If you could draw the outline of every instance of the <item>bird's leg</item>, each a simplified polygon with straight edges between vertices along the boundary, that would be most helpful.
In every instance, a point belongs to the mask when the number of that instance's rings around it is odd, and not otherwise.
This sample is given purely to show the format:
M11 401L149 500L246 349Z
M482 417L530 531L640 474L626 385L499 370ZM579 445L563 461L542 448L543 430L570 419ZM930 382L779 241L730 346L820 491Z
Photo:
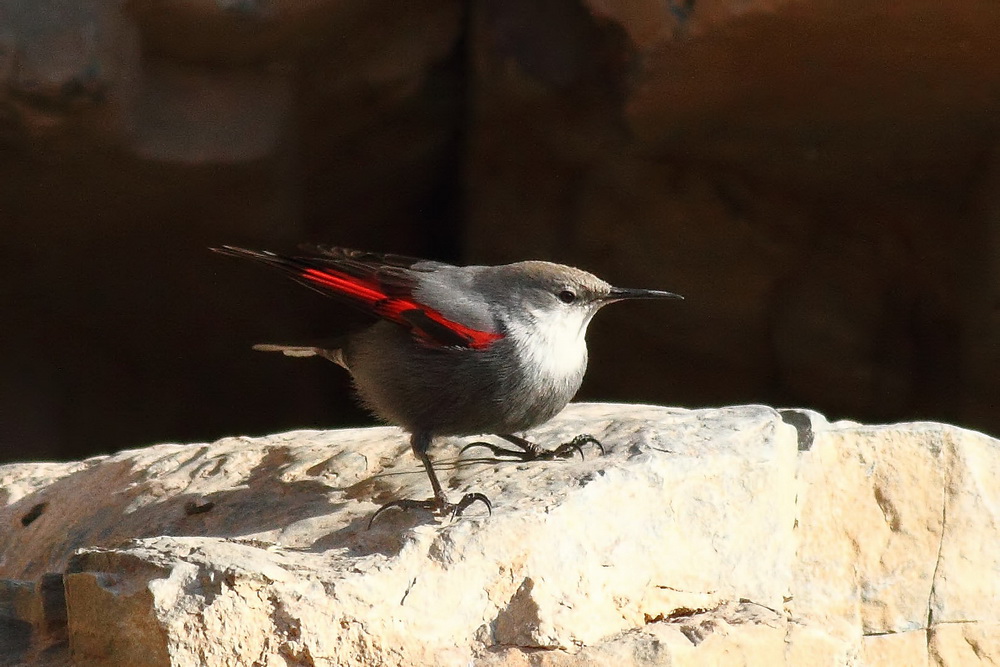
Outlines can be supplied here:
M501 434L497 437L504 439L520 448L519 450L508 449L485 442L474 442L463 447L460 454L471 448L480 447L487 448L497 456L508 456L522 461L551 460L558 458L569 458L575 453L579 453L581 458L585 458L582 447L586 444L595 444L602 454L606 454L603 445L590 435L579 435L569 442L560 445L552 450L546 450L534 443L518 436L510 434Z
M492 515L492 504L484 494L478 493L468 493L457 503L449 503L435 472L427 451L432 439L430 433L419 432L411 434L411 448L414 454L422 463L427 473L435 497L427 500L402 499L389 502L378 509L369 520L369 529L376 518L386 510L392 508L398 508L403 510L414 509L426 509L439 516L447 515L460 516L465 509L475 502L482 502Z

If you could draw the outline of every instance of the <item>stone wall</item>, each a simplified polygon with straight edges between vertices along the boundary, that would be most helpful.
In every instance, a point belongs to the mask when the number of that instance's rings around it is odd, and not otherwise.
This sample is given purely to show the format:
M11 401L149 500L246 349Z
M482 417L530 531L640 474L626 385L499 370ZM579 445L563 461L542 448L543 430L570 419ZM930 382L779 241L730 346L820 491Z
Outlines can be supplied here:
M688 297L682 306L636 305L600 315L592 328L591 371L582 395L698 406L743 401L803 404L869 421L933 417L1000 432L1000 172L995 149L1000 110L999 8L966 0L946 4L806 1L416 0L407 3L0 0L0 303L0 458L74 457L146 442L362 421L336 368L253 355L250 344L314 339L337 314L313 295L205 252L206 245L234 243L288 250L301 241L320 241L463 261L501 262L533 257L579 264L619 284L669 288Z

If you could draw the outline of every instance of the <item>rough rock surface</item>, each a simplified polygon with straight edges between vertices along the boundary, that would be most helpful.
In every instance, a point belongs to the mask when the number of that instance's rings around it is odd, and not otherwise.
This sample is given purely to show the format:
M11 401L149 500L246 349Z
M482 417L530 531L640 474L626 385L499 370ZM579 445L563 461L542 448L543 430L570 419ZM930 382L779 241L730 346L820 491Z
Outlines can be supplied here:
M462 82L452 62L461 37L463 5L456 0L274 2L266 0L0 0L0 221L5 239L0 252L0 295L8 325L0 330L0 459L73 459L138 443L360 421L358 413L325 398L348 382L328 369L293 371L251 358L249 347L263 336L295 341L325 333L321 324L309 329L324 304L209 253L206 247L230 242L288 249L302 242L334 242L357 247L430 254L428 235L451 236L450 204L440 203L442 184L454 182L456 142L463 113ZM192 381L203 387L198 401L189 400ZM253 329L265 311L273 327Z
M682 308L630 306L637 315L600 316L592 328L592 369L583 396L696 406L756 401L817 406L827 413L880 422L929 417L1000 433L1000 58L996 56L1000 4L978 0L544 0L0 0L0 305L0 460L73 459L137 444L360 422L347 408L348 381L311 363L289 373L287 362L254 360L247 348L258 341L303 342L328 335L317 298L206 253L205 246L232 243L286 249L312 240L472 263L551 258L587 268L617 283L673 289L689 297ZM196 403L188 399L192 383L203 388ZM645 373L650 360L662 362L658 374Z
M0 470L0 663L114 665L370 665L473 664L486 666L606 664L669 665L988 665L1000 661L1000 442L972 431L935 423L865 426L848 422L829 423L815 412L748 406L694 411L645 406L577 404L530 436L553 444L585 431L603 441L607 455L532 464L496 462L473 450L456 460L457 441L444 442L434 452L451 495L477 489L492 498L495 512L439 521L424 512L389 512L366 531L372 511L390 498L427 496L426 480L394 428L293 432L262 438L229 438L203 445L161 445L68 464L14 464Z
M639 395L670 404L718 404L747 398L819 406L829 413L896 421L900 415L928 415L997 432L1000 363L999 150L1000 61L994 55L1000 7L967 0L945 3L916 0L892 6L866 0L629 0L487 1L475 3L470 38L475 85L466 169L469 224L464 238L470 255L489 264L526 253L567 260L624 283L665 285L687 296L683 316L649 307L642 318L620 318L613 327L596 319L592 339L595 360L614 353L621 361L594 369L588 381L593 396ZM642 372L651 359L660 359L664 371L654 377Z

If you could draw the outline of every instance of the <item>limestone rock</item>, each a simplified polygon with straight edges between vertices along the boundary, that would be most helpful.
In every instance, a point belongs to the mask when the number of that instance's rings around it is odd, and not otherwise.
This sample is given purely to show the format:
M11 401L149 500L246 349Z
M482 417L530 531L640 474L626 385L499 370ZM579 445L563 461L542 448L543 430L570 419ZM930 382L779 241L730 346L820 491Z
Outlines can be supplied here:
M308 240L431 256L431 238L452 238L460 207L451 203L464 116L463 3L455 0L273 2L262 0L0 0L0 213L4 234L0 275L0 298L8 325L0 328L0 461L46 458L73 459L147 442L216 437L234 431L264 433L304 425L359 423L363 415L347 399L349 379L333 369L262 362L249 346L263 340L299 340L328 332L315 297L219 259L206 249L226 242L289 250ZM190 400L192 382L202 388L197 401Z
M624 283L665 286L689 297L682 311L648 308L641 317L592 328L592 358L613 354L620 362L594 369L587 382L594 396L639 396L665 403L720 404L751 396L782 396L835 413L888 421L920 413L997 432L1000 333L997 224L998 162L992 143L986 158L972 127L997 127L1000 67L992 54L1000 17L997 6L961 0L951 3L910 2L888 13L881 3L771 0L588 0L542 3L510 0L474 3L470 41L475 78L466 170L469 227L462 239L474 260L490 263L528 254L564 260ZM650 359L660 360L662 371L654 377L643 372Z
M303 242L325 242L462 262L507 262L531 257L579 265L618 284L664 287L689 297L680 307L637 306L598 318L591 331L590 396L702 405L777 399L884 422L919 414L1000 432L1000 149L1000 60L995 57L1000 5L972 0L900 3L767 0L365 0L0 0L0 301L7 326L0 327L0 459L75 458L143 443L359 422L346 399L350 382L332 371L252 359L248 347L260 341L304 342L328 335L326 316L311 296L208 256L203 247L229 242L286 251ZM205 389L190 401L192 382Z
M443 441L433 452L449 494L482 491L495 502L492 517L476 510L456 520L437 520L423 512L388 512L368 531L373 510L391 498L427 496L427 481L395 428L292 432L261 438L227 438L211 444L155 446L69 464L23 464L0 467L0 652L12 666L44 659L90 665L388 665L443 664L512 665L800 665L995 664L1000 656L1000 442L974 432L934 423L873 426L827 421L814 412L750 406L692 411L645 406L579 403L528 436L549 445L586 431L603 441L607 455L527 464L495 461L474 450L456 459L458 440Z

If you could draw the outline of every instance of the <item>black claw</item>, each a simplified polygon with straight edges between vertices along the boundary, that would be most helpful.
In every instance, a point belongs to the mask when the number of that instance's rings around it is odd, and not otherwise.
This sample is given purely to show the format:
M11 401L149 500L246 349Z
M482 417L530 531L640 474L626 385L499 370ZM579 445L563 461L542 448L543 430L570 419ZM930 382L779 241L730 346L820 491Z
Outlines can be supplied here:
M423 509L432 510L438 505L434 499L422 501L407 499L400 500L392 501L381 506L371 517L367 528L370 529L376 519L385 511L392 508L397 508L405 511L411 509Z
M394 503L390 503L382 506L377 510L373 514L370 518L369 522L366 529L370 530L375 520L386 510L395 505Z
M522 450L510 450L487 442L479 441L468 444L460 450L460 455L469 449L479 447L488 449L496 456L503 456L510 457L523 462L551 460L559 458L569 458L575 453L580 453L581 459L585 460L583 446L587 444L595 444L603 455L607 453L599 441L589 435L578 435L571 441L563 444L552 450L545 450L522 438L507 435L502 437L523 448Z
M579 449L581 449L581 456L582 454L582 446L585 444L595 444L602 454L600 455L605 455L606 451L601 442L591 436L586 434L582 434L575 437L570 444L574 445Z
M581 460L585 460L585 456L581 445L575 440L571 442L562 444L555 449L549 452L545 452L540 458L554 459L555 458L571 458L574 452L578 452L581 456Z
M464 510L475 502L482 502L486 507L490 516L492 516L492 504L484 494L476 492L477 493L472 493L466 494L458 504L454 506L453 516L457 517L461 515Z
M455 517L461 516L462 512L475 502L481 502L486 506L490 516L492 515L492 505L488 498L482 493L468 493L456 504L450 503L442 499L434 499L422 500L404 499L392 501L381 506L371 517L368 526L369 530L376 519L385 511L392 508L397 508L404 511L415 509L427 510L438 516L449 515Z
M591 435L577 435L572 441L562 444L555 449L550 451L541 452L536 458L540 459L569 458L575 452L579 453L582 460L585 460L583 446L587 444L593 444L598 447L602 455L606 453L602 444Z
M477 441L464 446L459 453L460 456L470 449L480 447L488 449L496 456L508 456L516 458L523 459L525 453L521 451L509 450L487 442Z

